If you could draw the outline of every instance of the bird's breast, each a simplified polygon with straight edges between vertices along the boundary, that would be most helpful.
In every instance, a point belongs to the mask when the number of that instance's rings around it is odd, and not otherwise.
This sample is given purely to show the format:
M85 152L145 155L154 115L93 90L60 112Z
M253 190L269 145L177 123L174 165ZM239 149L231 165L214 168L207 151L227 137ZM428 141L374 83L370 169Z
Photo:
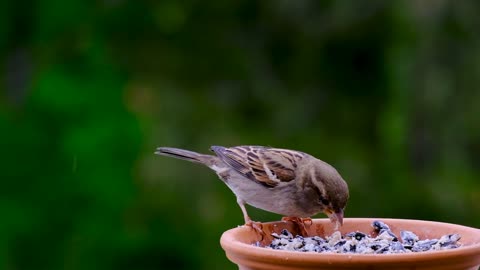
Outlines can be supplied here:
M319 209L312 208L313 204L306 207L301 203L302 199L298 197L297 187L293 181L280 184L272 188L268 188L247 178L246 178L232 170L220 171L222 172L217 171L218 175L233 192L236 196L250 205L260 209L285 216L309 217L319 212Z

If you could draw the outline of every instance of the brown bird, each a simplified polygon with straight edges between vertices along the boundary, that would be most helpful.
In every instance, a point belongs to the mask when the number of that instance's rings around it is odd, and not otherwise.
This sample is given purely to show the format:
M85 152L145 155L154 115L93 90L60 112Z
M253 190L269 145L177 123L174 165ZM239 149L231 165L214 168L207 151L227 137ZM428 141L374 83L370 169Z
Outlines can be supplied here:
M342 225L344 212L349 196L348 186L334 167L308 154L298 151L258 146L240 146L232 147L212 146L211 149L216 155L207 155L181 149L165 147L157 148L156 154L178 158L205 165L216 172L219 177L233 192L237 198L237 202L243 212L245 224L261 231L261 226L252 221L246 211L245 204L271 212L286 216L284 219L296 222L307 220L312 216L320 212L325 213L336 226Z

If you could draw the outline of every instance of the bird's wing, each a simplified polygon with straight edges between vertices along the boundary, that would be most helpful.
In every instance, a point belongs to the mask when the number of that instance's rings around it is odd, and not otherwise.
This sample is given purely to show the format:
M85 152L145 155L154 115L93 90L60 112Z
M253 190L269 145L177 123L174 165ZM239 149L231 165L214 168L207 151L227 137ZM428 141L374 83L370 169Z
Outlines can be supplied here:
M212 146L212 149L220 159L240 174L249 179L268 187L276 187L279 183L292 181L296 176L295 174L298 162L306 156L301 152L283 149L269 148L258 146L240 146L227 148L218 146Z

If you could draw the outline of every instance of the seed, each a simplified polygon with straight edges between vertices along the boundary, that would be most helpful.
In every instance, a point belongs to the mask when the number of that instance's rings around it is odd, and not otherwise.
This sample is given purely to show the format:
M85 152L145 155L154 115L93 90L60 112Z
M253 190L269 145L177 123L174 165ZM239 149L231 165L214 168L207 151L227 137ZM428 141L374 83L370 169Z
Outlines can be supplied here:
M435 245L438 241L437 239L434 239L430 240L422 240L415 243L412 249L413 252L416 252L427 251L431 249L433 245Z
M324 252L341 253L368 254L392 254L397 253L420 252L432 250L452 249L462 246L459 242L461 236L455 233L441 236L439 239L428 239L420 240L416 234L410 231L400 231L401 243L397 237L390 229L388 225L378 220L371 223L377 234L375 238L359 231L347 233L343 238L339 231L334 232L329 236L323 238L319 236L307 237L303 237L298 235L294 237L291 232L285 229L279 233L272 233L273 241L265 248L280 250L291 250L303 252L316 252L320 253ZM259 242L252 245L259 246Z
M323 238L319 236L315 236L311 238L316 241L322 243L320 242L325 242L325 238L324 240Z
M376 220L374 222L373 220L372 227L378 232L380 232L382 230L390 230L390 229L388 225L380 221Z
M401 243L397 241L398 242L392 242L391 246L391 250L395 253L400 253L405 252L405 248L404 247Z
M459 234L448 234L450 235L445 235L440 238L438 242L439 243L441 247L451 246L452 245L456 245L457 241L461 238Z
M375 251L380 249L382 246L379 244L372 244L370 247L371 249Z
M419 240L418 236L412 232L410 231L401 231L400 235L403 243L405 247L413 247L414 243Z
M281 232L281 233L283 236L287 236L289 238L293 238L293 236L287 229L283 229Z
M346 242L346 240L342 240L338 242L333 246L337 248L343 246Z
M389 246L382 246L382 247L378 249L375 253L381 254L385 253L389 250Z
M365 238L366 236L366 234L359 232L352 232L345 235L347 237L353 238L359 241Z
M390 241L398 241L398 239L395 234L388 229L389 230L383 229L382 229L377 237L378 239L382 239Z

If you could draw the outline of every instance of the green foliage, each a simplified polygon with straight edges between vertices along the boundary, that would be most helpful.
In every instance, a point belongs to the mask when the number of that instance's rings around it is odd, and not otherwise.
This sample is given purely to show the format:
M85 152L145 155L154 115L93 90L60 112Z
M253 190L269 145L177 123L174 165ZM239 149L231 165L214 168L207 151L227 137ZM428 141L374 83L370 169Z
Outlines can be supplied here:
M3 151L0 174L0 268L5 269L236 269L226 258L218 242L222 232L242 223L243 219L232 193L208 170L199 166L152 155L156 146L172 146L207 152L210 145L256 144L303 150L333 164L349 183L351 196L346 217L389 217L436 220L480 227L480 164L478 160L480 137L479 115L480 45L477 10L480 6L476 1L423 3L418 1L229 1L144 1L110 0L101 2L41 0L26 6L20 1L3 1L0 5L0 57L4 71L0 76L0 147ZM250 208L253 219L262 221L277 220L279 216Z

